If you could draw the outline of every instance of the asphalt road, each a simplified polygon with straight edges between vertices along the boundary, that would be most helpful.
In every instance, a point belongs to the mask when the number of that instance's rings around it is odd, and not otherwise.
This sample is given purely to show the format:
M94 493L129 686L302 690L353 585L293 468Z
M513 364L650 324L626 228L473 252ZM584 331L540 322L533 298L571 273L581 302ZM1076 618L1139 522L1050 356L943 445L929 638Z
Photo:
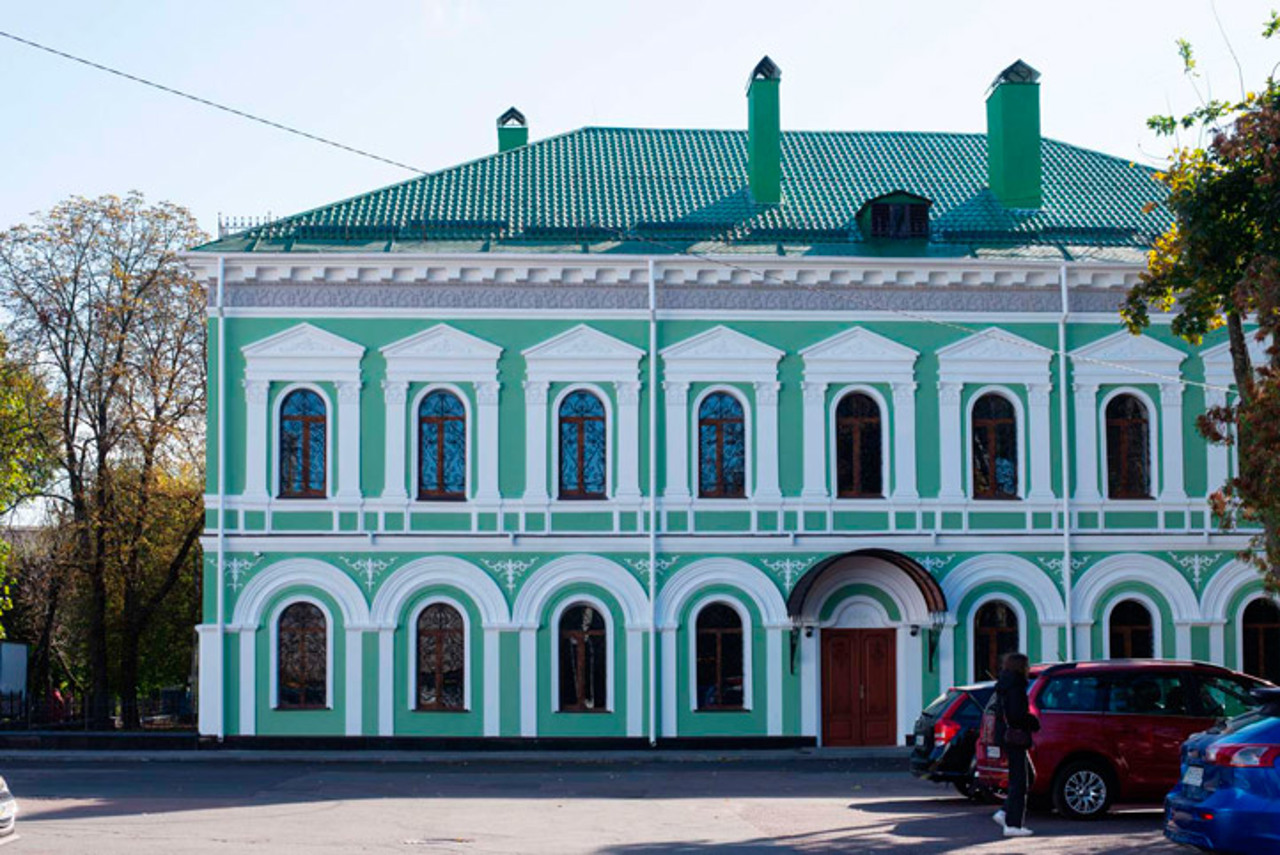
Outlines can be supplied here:
M861 852L944 853L1156 853L1185 851L1163 841L1157 808L1131 809L1095 823L1074 823L1049 815L1033 815L1028 822L1038 835L1025 841L1003 841L986 808L960 800L948 789L848 760L768 761L541 763L478 760L452 763L164 762L56 762L26 758L0 766L21 806L17 838L3 852L142 855L184 853L596 853L646 855L650 853Z

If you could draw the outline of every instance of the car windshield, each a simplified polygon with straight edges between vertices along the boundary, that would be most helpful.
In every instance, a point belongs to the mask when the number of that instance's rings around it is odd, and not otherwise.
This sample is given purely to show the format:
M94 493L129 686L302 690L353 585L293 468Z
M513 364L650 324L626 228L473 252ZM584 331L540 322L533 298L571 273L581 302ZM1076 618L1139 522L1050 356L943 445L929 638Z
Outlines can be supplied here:
M922 714L933 717L938 717L948 708L961 693L955 689L950 689L937 698L925 708Z

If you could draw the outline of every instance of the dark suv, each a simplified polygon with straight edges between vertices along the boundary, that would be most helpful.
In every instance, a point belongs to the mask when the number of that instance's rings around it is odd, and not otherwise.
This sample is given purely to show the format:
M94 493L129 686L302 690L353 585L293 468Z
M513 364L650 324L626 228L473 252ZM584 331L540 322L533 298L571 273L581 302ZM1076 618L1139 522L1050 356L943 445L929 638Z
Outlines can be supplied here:
M974 752L983 711L994 691L995 682L984 682L972 685L951 688L928 706L916 721L913 736L913 750L910 760L910 771L914 776L937 782L952 783L962 795L976 799L979 794L974 791Z
M1085 819L1103 815L1114 801L1159 802L1178 779L1180 749L1184 740L1221 719L1238 714L1258 703L1250 695L1251 689L1267 683L1220 667L1203 663L1160 660L1115 660L1046 666L1029 686L1030 709L1042 723L1030 755L1032 766L1031 798L1051 797L1054 808L1067 817ZM1003 789L1007 783L1007 765L1002 748L994 744L994 714L989 708L983 719L977 751L978 781L987 787Z

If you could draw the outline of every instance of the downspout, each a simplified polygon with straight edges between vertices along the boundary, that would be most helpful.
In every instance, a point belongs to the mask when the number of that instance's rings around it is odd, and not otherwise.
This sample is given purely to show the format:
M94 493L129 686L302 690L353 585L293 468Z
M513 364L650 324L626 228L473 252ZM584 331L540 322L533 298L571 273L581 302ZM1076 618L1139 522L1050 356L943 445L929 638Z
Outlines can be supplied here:
M649 741L651 746L656 746L658 730L657 713L657 623L656 619L657 567L657 475L656 455L657 451L657 334L656 311L656 281L655 262L651 257L648 261L648 318L649 336L648 359L649 410L648 417L648 481L649 503L648 549L649 641L649 692L648 696L649 728Z
M225 438L226 382L225 378L226 350L226 323L224 310L225 270L225 257L219 255L218 262L216 308L218 323L217 385L217 452L218 456L217 489L217 569L216 573L217 675L220 685L218 693L220 708L217 716L216 737L220 742L225 735L226 688L225 673L225 611L224 574L225 552L225 485L226 471Z
M1066 661L1074 661L1074 631L1072 607L1072 581L1071 504L1070 500L1072 463L1071 446L1069 440L1069 426L1068 361L1066 345L1066 333L1069 314L1068 271L1067 262L1060 264L1061 311L1058 326L1058 343L1061 459L1062 504L1062 565L1066 626Z

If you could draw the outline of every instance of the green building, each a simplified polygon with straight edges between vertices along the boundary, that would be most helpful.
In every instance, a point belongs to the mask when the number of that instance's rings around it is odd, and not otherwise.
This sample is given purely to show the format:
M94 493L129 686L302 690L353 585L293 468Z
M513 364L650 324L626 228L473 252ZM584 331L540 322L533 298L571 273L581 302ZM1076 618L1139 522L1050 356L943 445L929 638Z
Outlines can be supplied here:
M1133 656L1196 658L1275 675L1277 611L1254 572L1234 559L1246 535L1218 533L1205 501L1233 468L1231 453L1198 437L1195 416L1227 395L1232 373L1224 339L1193 350L1158 320L1150 335L1131 337L1118 326L1117 309L1170 218L1149 169L1040 136L1038 73L1020 61L1000 74L986 98L987 134L782 131L780 70L766 57L749 77L747 131L588 128L533 142L518 110L499 119L497 154L221 238L189 255L209 294L209 443L204 621L200 626L200 730L220 736L312 735L670 740L747 737L834 745L899 743L924 704L947 686L987 676L1002 651L1024 649L1037 661Z

